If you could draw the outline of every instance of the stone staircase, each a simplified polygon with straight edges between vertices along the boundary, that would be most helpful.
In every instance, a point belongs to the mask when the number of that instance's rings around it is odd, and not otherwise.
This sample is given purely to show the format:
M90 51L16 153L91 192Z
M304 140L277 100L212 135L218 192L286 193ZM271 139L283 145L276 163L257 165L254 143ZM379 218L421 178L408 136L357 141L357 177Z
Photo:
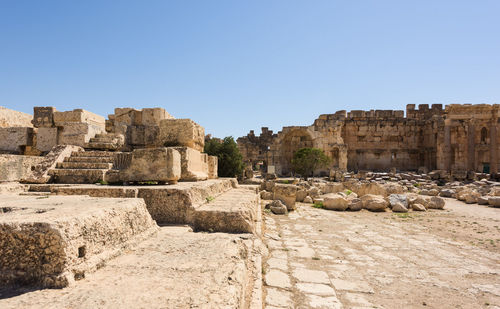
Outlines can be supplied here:
M115 151L121 148L124 144L124 137L122 134L108 133L101 133L94 136L96 137L91 138L85 147L87 149L94 149L106 151Z
M82 151L80 152L73 152L71 156L64 159L64 161L57 164L56 169L49 170L49 175L53 176L54 183L77 184L92 184L104 181L104 178L107 171L113 168L114 156L115 152L105 151Z

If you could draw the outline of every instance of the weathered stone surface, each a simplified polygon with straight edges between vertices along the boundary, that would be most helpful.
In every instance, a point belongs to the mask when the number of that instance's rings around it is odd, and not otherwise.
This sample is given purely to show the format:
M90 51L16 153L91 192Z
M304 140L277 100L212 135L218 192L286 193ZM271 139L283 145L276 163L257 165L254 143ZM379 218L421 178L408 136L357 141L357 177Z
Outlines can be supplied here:
M52 148L50 152L46 155L42 157L37 157L35 158L42 158L34 168L30 168L32 172L24 175L19 178L20 181L26 183L46 183L51 180L51 176L49 175L49 171L55 168L57 164L61 163L70 156L74 153L79 152L84 150L81 147L69 145L59 145Z
M394 202L396 203L392 204L392 211L395 212L408 212L408 208L404 206L401 202Z
M53 115L56 110L54 107L34 107L34 113L32 122L33 126L39 128L43 127L47 127L49 128L54 126L54 119Z
M257 229L257 221L260 220L260 212L259 195L255 191L244 188L238 188L230 190L219 195L215 196L213 200L207 199L205 204L200 207L195 207L192 217L192 226L195 231L213 231L231 233L260 233Z
M46 289L24 293L16 293L11 297L0 299L0 308L48 308L61 309L68 308L68 304L75 308L159 308L259 308L252 303L263 304L259 294L261 287L260 248L259 241L250 235L244 235L221 233L193 233L189 227L181 226L163 226L156 235L125 251L122 255L108 261L106 265L74 286L63 289Z
M287 207L288 210L294 210L296 207L295 202L296 204L296 197L297 187L294 185L280 184L276 184L273 188L273 192L274 196L273 199L277 200L281 200Z
M261 191L261 199L266 200L272 200L273 198L273 192L263 191Z
M272 213L279 215L285 214L288 212L285 204L279 200L275 200L270 203L271 204L266 205L266 209L269 205L269 209L270 209Z
M442 197L452 197L456 194L455 190L449 189L445 189L441 190L439 195Z
M427 204L427 208L430 209L444 209L445 203L444 199L441 198L436 196L432 196L434 197L431 197L429 203Z
M323 205L325 209L331 210L344 211L348 208L349 204L349 203L348 199L341 195L336 193L332 193L323 196L324 200Z
M305 203L313 203L313 199L309 196L306 196L303 201Z
M33 128L29 127L15 127L1 128L0 126L0 151L5 153L24 154L24 150L26 146L32 146L33 144L34 133Z
M181 181L195 181L204 180L208 179L208 155L201 153L197 150L187 147L171 147L178 151L181 155Z
M363 209L363 203L361 199L360 198L356 198L351 200L350 199L350 203L348 209L352 211L358 211L362 209Z
M42 152L46 152L50 151L53 147L57 145L58 141L57 137L58 133L58 129L55 127L41 127L37 129L36 140L36 149L37 149Z
M193 121L189 119L166 119L160 121L160 132L159 143L164 146L182 146L192 148L199 151L203 151L205 134L204 133L204 128Z
M412 210L417 211L426 211L426 209L424 205L417 203L413 203L415 204L411 204Z
M298 191L297 189L296 197L296 201L299 202L303 202L304 200L307 196L307 191L304 189L299 189Z
M488 204L493 207L500 207L500 196L492 196L494 197L489 197L488 200Z
M181 156L179 152L172 148L164 148L158 148L136 149L132 152L131 157L130 164L126 167L120 170L120 177L122 181L157 181L175 183L181 178Z
M363 204L363 208L372 211L383 211L387 208L389 204L381 195L366 194L362 196L361 195L361 199Z
M208 156L208 178L210 179L214 179L218 178L218 157L216 156Z
M14 155L0 155L0 182L20 181L22 179L27 178L31 176L36 167L44 161L43 157L30 156Z
M26 113L20 112L13 110L0 106L0 128L13 127L32 127L32 119L33 119L32 115Z
M85 272L95 271L99 264L117 255L132 242L141 240L157 231L157 226L147 211L144 202L139 199L104 199L84 197L77 199L70 197L54 196L42 199L28 196L4 197L0 196L0 204L4 205L8 200L9 210L0 215L0 282L4 284L19 283L40 285L46 287L65 287L74 281L85 277Z
M389 202L392 207L397 203L401 203L406 209L408 206L408 200L406 195L402 194L392 194L390 195L389 196Z
M487 205L488 203L488 196L481 196L480 198L479 196L477 203L480 205Z

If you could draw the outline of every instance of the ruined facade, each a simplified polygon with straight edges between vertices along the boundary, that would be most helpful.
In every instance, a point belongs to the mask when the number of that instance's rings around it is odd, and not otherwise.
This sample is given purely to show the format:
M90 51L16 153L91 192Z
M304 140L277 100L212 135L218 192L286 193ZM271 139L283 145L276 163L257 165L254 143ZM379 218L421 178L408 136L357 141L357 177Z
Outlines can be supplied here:
M264 127L261 136L255 136L252 130L247 136L238 138L238 145L247 164L268 166L278 174L287 176L292 172L291 159L295 151L304 147L312 147L322 149L332 160L331 167L317 172L317 174L327 174L330 169L354 171L364 170L387 171L394 169L405 171L445 170L457 176L471 171L496 175L499 169L500 136L497 132L500 125L500 105L466 105L452 104L443 108L441 104L434 104L430 107L424 104L417 106L409 104L405 112L401 110L339 111L334 114L321 115L311 126L301 126L285 127L276 134Z

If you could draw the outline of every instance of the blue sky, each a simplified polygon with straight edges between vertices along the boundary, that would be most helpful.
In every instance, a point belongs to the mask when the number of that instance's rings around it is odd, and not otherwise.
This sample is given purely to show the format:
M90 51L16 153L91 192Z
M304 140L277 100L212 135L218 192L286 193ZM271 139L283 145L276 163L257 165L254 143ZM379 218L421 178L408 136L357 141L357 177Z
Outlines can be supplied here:
M299 1L294 0L204 1L49 1L0 0L0 105L31 113L33 106L54 106L59 110L83 108L105 116L116 107L163 107L177 118L191 118L205 127L205 131L219 137L245 135L249 130L267 126L276 131L287 125L310 125L321 114L344 109L405 109L406 104L500 103L500 0L423 0L413 1L389 0Z

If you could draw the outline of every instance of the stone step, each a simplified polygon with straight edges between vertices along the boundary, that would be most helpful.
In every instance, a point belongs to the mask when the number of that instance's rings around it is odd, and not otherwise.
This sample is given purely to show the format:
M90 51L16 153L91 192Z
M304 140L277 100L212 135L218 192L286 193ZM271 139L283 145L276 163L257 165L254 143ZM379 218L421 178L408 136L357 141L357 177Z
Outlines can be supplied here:
M195 209L193 216L193 229L196 231L214 231L230 233L259 233L257 227L260 220L260 201L258 193L254 190L243 188L236 188L221 194L214 198L207 198L207 202Z
M99 157L86 157L80 156L78 157L68 157L64 159L64 162L78 162L97 163L113 163L114 161L114 157L105 157L107 156Z
M120 148L120 147L121 146L114 142L94 142L90 141L85 147L87 149L97 149L112 150L116 150Z
M53 169L49 171L49 175L52 175L55 183L76 184L91 184L100 182L104 180L106 169Z
M58 163L57 164L57 168L64 169L110 169L114 166L113 165L112 163L104 163L98 162L100 163L88 162L60 162Z
M114 157L114 153L113 152L101 151L82 151L78 152L73 152L71 156L74 157Z

